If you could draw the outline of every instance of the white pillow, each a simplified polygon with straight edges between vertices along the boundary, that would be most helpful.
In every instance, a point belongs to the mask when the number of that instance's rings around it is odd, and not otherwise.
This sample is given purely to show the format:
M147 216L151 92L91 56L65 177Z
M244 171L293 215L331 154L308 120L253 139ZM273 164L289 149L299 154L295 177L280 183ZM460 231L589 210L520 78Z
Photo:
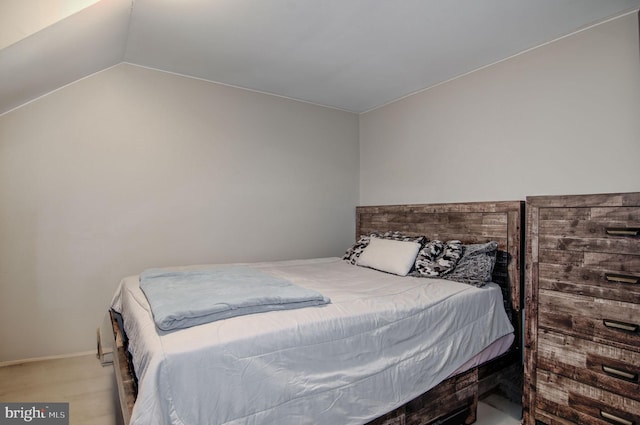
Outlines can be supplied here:
M357 261L357 265L367 267L386 272L402 276L406 276L413 266L421 245L416 242L409 242L383 239L372 237L369 244L364 250Z

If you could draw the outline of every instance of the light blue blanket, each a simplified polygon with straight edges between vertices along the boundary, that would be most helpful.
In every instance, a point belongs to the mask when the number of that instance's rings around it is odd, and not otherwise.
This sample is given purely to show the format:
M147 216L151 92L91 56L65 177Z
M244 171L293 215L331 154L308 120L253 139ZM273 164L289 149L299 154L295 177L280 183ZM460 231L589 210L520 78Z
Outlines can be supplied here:
M174 271L151 269L144 271L140 276L140 286L150 304L156 326L165 331L189 327L236 316L269 311L291 309L327 304L331 301L318 292L297 286L288 281L245 266L229 266L202 270L182 271Z

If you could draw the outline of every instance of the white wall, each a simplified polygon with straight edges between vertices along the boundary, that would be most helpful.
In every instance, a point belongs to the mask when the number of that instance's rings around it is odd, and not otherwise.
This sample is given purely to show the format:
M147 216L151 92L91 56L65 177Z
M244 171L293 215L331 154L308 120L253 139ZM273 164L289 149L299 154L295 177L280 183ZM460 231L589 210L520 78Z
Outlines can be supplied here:
M354 210L358 197L358 115L123 64L80 81L0 117L0 342L0 361L64 354L94 349L95 334L120 279L148 267L182 264L285 259L341 255L354 238Z
M2 0L0 3L0 50L27 37L63 19L64 19L97 2L98 0Z
M640 55L637 14L629 14L359 116L353 114L123 64L80 81L0 117L0 361L68 353L94 349L95 333L120 278L149 267L177 264L266 260L340 255L353 238L355 204L364 204L524 199L526 195L640 191Z
M361 115L360 124L360 204L381 204L522 199L530 195L640 191L640 56L637 13L632 13L546 45Z

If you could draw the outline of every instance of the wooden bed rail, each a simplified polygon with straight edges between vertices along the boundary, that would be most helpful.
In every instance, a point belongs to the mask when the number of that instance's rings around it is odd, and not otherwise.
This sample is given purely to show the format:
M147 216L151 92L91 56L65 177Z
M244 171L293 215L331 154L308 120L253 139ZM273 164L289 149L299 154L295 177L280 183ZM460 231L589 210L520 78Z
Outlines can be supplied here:
M113 331L113 364L115 372L121 411L125 425L129 425L134 403L135 403L137 389L129 354L126 347L124 335L120 323L117 318L118 313L112 310L109 310Z

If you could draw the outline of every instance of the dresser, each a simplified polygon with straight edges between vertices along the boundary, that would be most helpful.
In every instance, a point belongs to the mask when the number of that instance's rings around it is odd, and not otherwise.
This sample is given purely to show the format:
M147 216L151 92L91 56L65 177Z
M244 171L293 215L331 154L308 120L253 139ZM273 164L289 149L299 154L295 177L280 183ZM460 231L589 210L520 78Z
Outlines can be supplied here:
M613 194L527 197L527 230L525 324L525 377L523 403L523 424L595 424L640 425L640 192Z

